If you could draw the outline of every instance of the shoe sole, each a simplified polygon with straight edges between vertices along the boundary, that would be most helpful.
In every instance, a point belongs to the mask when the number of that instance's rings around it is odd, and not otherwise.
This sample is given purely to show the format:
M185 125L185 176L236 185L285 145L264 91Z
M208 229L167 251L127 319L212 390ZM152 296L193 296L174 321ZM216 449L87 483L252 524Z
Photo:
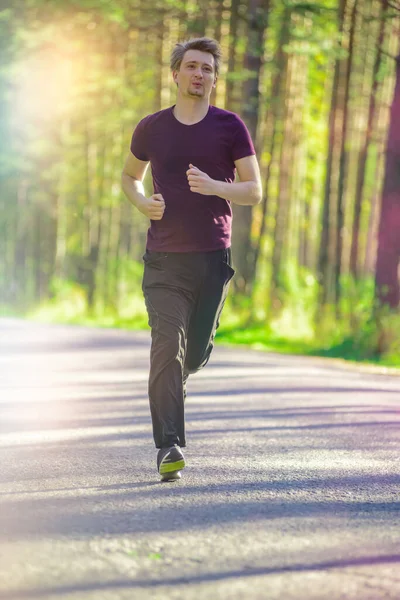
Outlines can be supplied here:
M172 472L161 475L161 482L165 482L174 481L181 479L181 472L179 471L175 471L173 472Z

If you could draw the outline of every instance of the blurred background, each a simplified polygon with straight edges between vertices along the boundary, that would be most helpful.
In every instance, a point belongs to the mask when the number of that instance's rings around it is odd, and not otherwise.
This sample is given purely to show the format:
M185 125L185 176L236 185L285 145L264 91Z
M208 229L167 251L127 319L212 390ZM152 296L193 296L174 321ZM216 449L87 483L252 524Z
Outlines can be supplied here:
M120 176L135 125L143 116L175 104L175 88L169 68L170 52L177 41L205 35L218 39L225 56L212 103L241 115L254 138L265 190L262 203L254 208L234 206L234 265L237 272L219 333L220 340L295 352L324 354L400 365L399 275L400 235L400 66L400 0L391 0L143 0L16 0L1 4L0 19L0 314L23 315L38 319L112 326L146 327L147 320L141 294L142 259L148 222L121 193ZM146 175L145 188L149 196L152 192L151 175Z

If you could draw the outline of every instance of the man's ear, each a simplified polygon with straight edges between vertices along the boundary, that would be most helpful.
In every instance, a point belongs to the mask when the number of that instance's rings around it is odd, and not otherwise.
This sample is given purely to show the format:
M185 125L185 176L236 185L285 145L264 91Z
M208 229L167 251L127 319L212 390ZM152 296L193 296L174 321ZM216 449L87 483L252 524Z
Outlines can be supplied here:
M215 77L214 82L212 87L215 88L216 86L217 81L217 77Z
M178 84L176 83L178 83L177 80L177 75L178 71L173 71L173 77L174 83Z

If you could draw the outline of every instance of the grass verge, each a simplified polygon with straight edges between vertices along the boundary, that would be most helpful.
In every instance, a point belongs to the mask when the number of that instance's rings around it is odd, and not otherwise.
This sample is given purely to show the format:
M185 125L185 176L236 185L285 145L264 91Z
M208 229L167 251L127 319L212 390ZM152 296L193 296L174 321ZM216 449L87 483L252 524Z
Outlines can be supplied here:
M387 322L385 328L393 337L388 351L378 352L373 349L380 347L377 338L378 334L367 318L361 317L353 333L347 326L336 323L328 316L318 329L318 336L309 313L299 307L299 303L282 311L279 316L267 323L249 323L242 310L235 309L228 298L216 337L216 343L231 346L246 346L253 349L285 354L310 356L340 359L354 363L398 368L400 373L400 318L397 314ZM122 328L132 330L148 330L147 317L142 297L138 294L127 295L119 307L103 307L99 305L89 312L87 305L85 292L78 286L72 285L26 314L22 317L36 322L51 323L59 323L108 328ZM22 316L11 312L0 311L1 316Z

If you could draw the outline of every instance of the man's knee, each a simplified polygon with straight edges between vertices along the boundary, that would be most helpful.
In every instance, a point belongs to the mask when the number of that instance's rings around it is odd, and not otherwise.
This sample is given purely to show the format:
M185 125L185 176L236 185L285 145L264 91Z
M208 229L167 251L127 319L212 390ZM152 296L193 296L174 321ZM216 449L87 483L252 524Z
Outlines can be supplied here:
M153 354L156 354L164 362L169 362L172 360L177 359L183 363L186 349L185 336L184 331L179 327L164 323L153 332L153 341L152 348Z
M185 365L184 370L188 375L192 375L200 370L205 367L209 360L213 348L213 344L211 343L204 352L196 356L192 353L189 352L185 360Z
M192 375L200 370L203 367L200 365L193 365L195 364L185 362L184 373L187 375Z

